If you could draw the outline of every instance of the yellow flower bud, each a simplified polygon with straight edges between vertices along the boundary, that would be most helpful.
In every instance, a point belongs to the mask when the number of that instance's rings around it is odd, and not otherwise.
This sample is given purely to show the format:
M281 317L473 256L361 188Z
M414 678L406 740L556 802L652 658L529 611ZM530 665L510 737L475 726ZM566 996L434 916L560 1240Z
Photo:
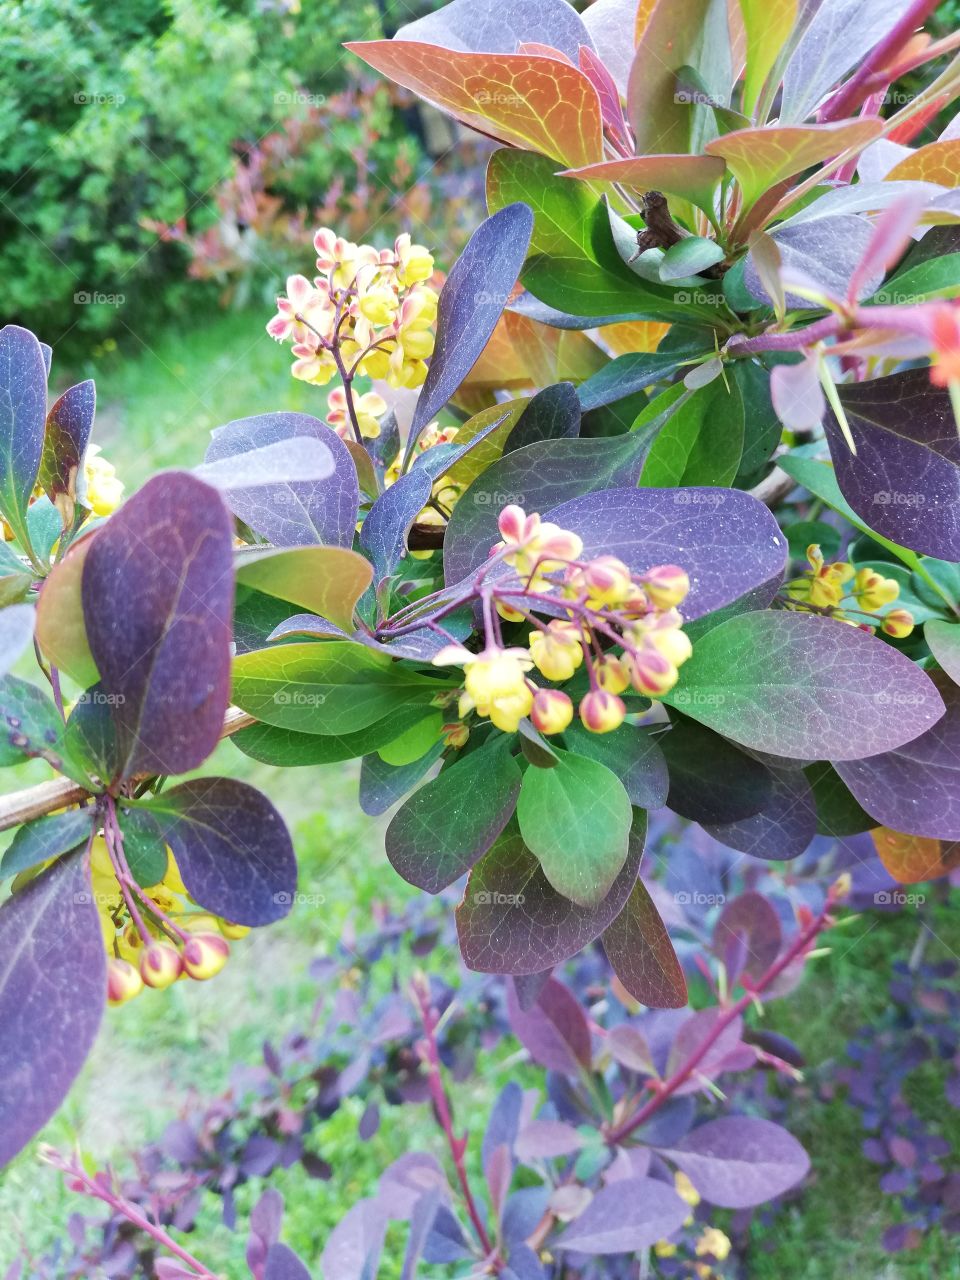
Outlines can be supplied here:
M881 629L884 633L892 637L900 639L905 638L911 634L915 625L913 616L907 609L893 609L883 618Z
M624 663L616 656L608 654L599 659L595 665L595 674L600 688L612 694L618 694L623 692L629 687L631 682L629 673Z
M180 976L183 965L182 958L179 952L169 944L157 941L146 947L140 959L140 974L145 984L157 989L163 989L170 986Z
M610 732L620 727L626 717L626 708L621 698L601 689L590 691L582 698L579 709L581 721L589 731L600 734Z
M854 593L859 604L864 610L873 612L892 602L899 596L900 588L895 579L885 577L872 568L863 568L857 572Z
M570 678L583 661L583 649L576 629L562 623L558 626L550 624L545 632L537 630L532 631L528 641L533 661L538 669L548 680L563 681Z
M139 994L144 984L140 973L134 966L125 960L113 957L109 959L107 967L107 979L108 1001L113 1006L122 1005Z
M224 937L233 940L241 939L250 933L250 927L245 925L241 925L222 919L219 922L219 928Z
M706 1227L696 1243L695 1249L697 1256L711 1255L718 1261L724 1261L730 1253L731 1247L731 1242L724 1232L714 1227Z
M493 724L504 732L516 732L521 720L530 714L533 700L533 692L525 685L523 689L514 694L506 695L495 698L490 702L486 713Z
M670 565L663 565L652 568L642 575L641 580L649 597L658 608L665 609L679 605L688 593L690 584L688 575L681 567Z
M677 1171L674 1176L675 1186L678 1195L688 1204L692 1207L696 1207L699 1204L701 1199L700 1195L687 1175L681 1171Z
M229 943L219 934L207 932L197 934L189 938L183 946L183 967L188 976L196 980L207 980L217 975L223 968L230 954Z
M536 729L546 735L562 733L572 721L574 710L572 702L567 694L559 690L540 689L534 694L530 718Z

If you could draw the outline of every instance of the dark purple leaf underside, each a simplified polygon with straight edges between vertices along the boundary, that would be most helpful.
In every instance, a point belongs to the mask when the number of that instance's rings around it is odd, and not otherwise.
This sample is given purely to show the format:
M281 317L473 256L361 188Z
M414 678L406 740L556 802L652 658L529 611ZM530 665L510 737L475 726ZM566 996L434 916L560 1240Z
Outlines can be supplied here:
M809 1169L809 1158L799 1142L781 1127L765 1119L743 1116L727 1116L699 1126L673 1148L661 1151L688 1176L705 1200L725 1208L747 1208L769 1201L798 1183Z
M222 501L212 488L183 471L155 476L95 535L83 568L82 597L89 644L106 692L114 697L113 712L123 773L179 774L200 765L218 742L229 700L231 623L233 597L232 522Z
M263 1280L311 1280L310 1273L304 1264L289 1247L281 1243L275 1243L268 1250L263 1276Z
M521 771L509 752L511 738L500 734L480 750L455 762L413 795L390 821L385 838L387 856L395 870L408 882L431 893L438 893L470 868L489 849L514 812L521 783Z
M577 1079L584 1068L589 1068L592 1056L590 1029L585 1014L574 996L566 986L551 978L545 985L536 1004L527 1011L521 1010L511 983L508 988L508 1006L511 1028L536 1062L545 1067Z
M914 551L952 561L960 559L960 442L948 392L931 386L928 369L916 369L843 387L840 394L858 452L852 454L832 413L828 413L825 424L839 487L855 512L876 532Z
M200 906L237 924L263 926L290 913L296 888L296 861L290 836L280 814L261 792L245 783L225 778L189 780L159 794L148 805L174 855L187 889Z
M461 951L466 964L476 971L519 975L538 974L569 958L600 936L625 905L638 874L646 827L642 817L634 822L626 863L606 898L595 907L579 907L555 891L546 879L534 854L525 846L515 822L511 822L471 874L456 914Z
M834 762L835 769L861 806L880 824L908 834L950 840L960 840L960 690L944 673L932 672L931 677L946 705L946 714L923 734L892 751L856 760ZM890 704L890 715L900 714L896 702Z
M603 946L612 967L623 985L634 998L650 1008L680 1008L687 1004L687 990L684 975L663 922L643 882L638 879L623 910L603 933Z
M515 203L504 207L480 224L450 271L442 292L438 311L436 343L429 370L418 400L407 443L408 458L421 432L453 396L481 354L504 308L524 262L533 226L533 214L525 204Z
M508 437L505 452L509 452L542 440L566 438L574 438L579 435L581 420L581 406L576 390L572 383L562 382L547 387L532 397Z
M799 770L770 769L772 788L769 798L757 814L728 824L706 824L706 830L716 839L730 847L753 856L770 860L784 860L801 856L816 835L816 809L811 788L804 774Z
M776 910L762 894L749 890L726 903L715 926L712 943L715 953L722 959L735 954L739 959L739 969L757 980L778 956L782 942L782 931ZM738 974L728 962L728 974L731 982L735 981Z
M82 853L56 862L0 907L0 1108L0 1166L7 1164L55 1113L79 1071L99 1030L106 994L105 953L97 908L92 895Z
M25 516L38 474L43 446L46 409L46 369L40 344L32 332L15 325L9 325L0 330L0 511L22 541L25 529Z
M60 494L67 494L71 499L84 498L82 466L94 421L96 401L95 384L91 379L68 388L54 404L47 415L39 478L45 491L53 502Z
M254 486L248 489L231 489L227 501L236 515L276 547L319 544L351 547L355 530L359 501L359 490L356 467L348 449L332 429L310 415L291 412L275 412L232 421L214 431L205 457L208 463L217 461L300 437L318 440L331 452L334 466L332 474L323 479Z

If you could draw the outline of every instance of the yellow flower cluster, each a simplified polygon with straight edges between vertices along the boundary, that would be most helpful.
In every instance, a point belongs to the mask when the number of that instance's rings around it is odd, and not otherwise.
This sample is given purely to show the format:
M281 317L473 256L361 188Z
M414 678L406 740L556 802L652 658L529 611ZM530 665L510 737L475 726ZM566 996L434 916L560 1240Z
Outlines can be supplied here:
M812 543L807 549L808 569L800 576L788 582L784 590L791 607L815 611L871 632L877 629L872 622L858 620L873 616L883 633L896 638L906 638L914 629L914 617L906 608L887 609L899 597L900 587L895 579L885 577L875 569L866 566L857 570L853 564L843 561L825 563L820 546Z
M676 566L659 566L636 576L620 559L606 554L582 561L583 545L578 535L509 504L499 517L500 542L491 555L515 569L518 582L500 581L482 590L503 619L531 623L527 648L503 646L488 624L485 648L477 654L456 643L446 646L432 659L436 665L458 664L464 668L464 688L458 704L461 720L474 710L505 732L514 732L526 716L542 734L561 734L573 720L574 706L568 692L537 686L527 674L534 669L554 684L571 680L583 665L590 687L579 701L579 719L590 732L607 733L622 725L628 710L620 695L630 689L650 697L660 697L676 683L679 667L693 652L677 607L689 589L687 574ZM545 622L534 615L546 608L564 615Z
M350 378L357 374L386 380L390 386L412 388L422 385L435 341L433 327L437 314L438 294L425 283L434 273L432 254L405 234L398 236L391 250L347 241L328 228L321 228L314 237L318 275L311 281L299 274L288 277L286 297L277 298L277 312L267 325L267 332L279 342L293 340L293 376L316 385L326 385L343 367ZM376 411L369 400L365 413L375 421L386 408ZM379 434L368 421L364 436Z
M102 456L100 447L92 444L88 447L84 462L85 497L87 505L97 517L106 517L113 513L121 503L124 491L124 486L117 476L115 467Z
M452 481L446 475L434 482L430 502L417 514L416 523L423 525L445 526L449 516L464 490L465 486ZM448 426L441 428L437 422L432 422L420 433L413 453L418 456L432 448L455 442L458 432L457 426ZM386 488L400 479L404 450L401 449L385 474L384 482ZM433 554L430 550L410 552L414 559L427 559Z
M249 930L193 908L172 853L168 850L168 866L162 881L136 894L137 919L132 917L103 836L95 836L91 852L91 882L108 958L108 998L111 1004L123 1004L141 992L145 985L163 989L182 976L204 981L215 976L223 967L229 955L229 939L242 938ZM171 931L178 942L171 941Z

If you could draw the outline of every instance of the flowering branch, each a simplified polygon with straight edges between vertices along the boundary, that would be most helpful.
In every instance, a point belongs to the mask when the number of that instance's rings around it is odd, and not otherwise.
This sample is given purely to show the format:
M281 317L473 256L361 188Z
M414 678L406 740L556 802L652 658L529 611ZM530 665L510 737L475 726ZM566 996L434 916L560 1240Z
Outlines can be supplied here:
M789 966L809 952L821 931L833 923L832 910L845 891L838 882L831 887L822 911L806 923L787 948L756 982L749 985L743 976L744 994L726 1008L716 1020L709 1033L698 1046L667 1079L653 1083L654 1095L633 1114L609 1130L605 1138L610 1147L621 1144L652 1117L664 1104L693 1074L728 1027L752 1004L756 1003L758 999Z

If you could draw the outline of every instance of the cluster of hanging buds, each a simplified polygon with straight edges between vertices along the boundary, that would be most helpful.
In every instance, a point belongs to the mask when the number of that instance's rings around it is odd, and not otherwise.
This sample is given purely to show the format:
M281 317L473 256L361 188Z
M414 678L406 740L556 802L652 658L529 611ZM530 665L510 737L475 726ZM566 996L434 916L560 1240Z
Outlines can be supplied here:
M162 878L147 889L140 886L129 869L118 828L109 813L104 823L104 834L95 836L91 848L91 885L100 920L108 961L108 1001L115 1006L128 1002L147 986L163 990L179 978L210 979L221 971L230 955L229 939L241 938L250 930L197 909L189 895L171 851L167 850L167 866Z
M846 561L825 562L819 545L811 544L807 549L808 568L798 577L786 583L784 590L789 608L813 612L839 620L872 633L879 628L884 634L900 639L910 635L914 627L914 616L906 609L888 607L899 597L900 587L896 580L886 577L871 567L858 568Z
M475 593L483 606L485 645L478 654L455 642L446 646L432 659L436 665L460 665L465 673L458 708L461 721L474 712L505 732L513 732L527 716L541 734L561 734L572 722L575 708L570 692L550 686L573 681L580 719L589 731L602 734L619 728L628 713L624 693L659 698L676 684L679 667L693 651L677 608L690 589L687 574L676 565L657 566L637 575L615 555L601 555L584 560L580 536L510 504L502 510L498 524L502 538L479 573ZM500 620L531 625L526 647L502 644ZM531 674L535 671L552 685L540 684Z
M277 312L267 325L267 332L279 342L292 341L293 377L324 387L339 373L342 385L331 392L328 402L328 423L346 439L377 438L387 405L375 391L355 396L351 384L358 374L385 380L392 387L416 388L423 383L435 341L433 327L437 314L438 294L425 283L434 273L432 254L405 234L398 236L391 250L347 241L328 228L321 228L314 237L318 275L312 281L299 274L288 277L286 297L277 298Z

